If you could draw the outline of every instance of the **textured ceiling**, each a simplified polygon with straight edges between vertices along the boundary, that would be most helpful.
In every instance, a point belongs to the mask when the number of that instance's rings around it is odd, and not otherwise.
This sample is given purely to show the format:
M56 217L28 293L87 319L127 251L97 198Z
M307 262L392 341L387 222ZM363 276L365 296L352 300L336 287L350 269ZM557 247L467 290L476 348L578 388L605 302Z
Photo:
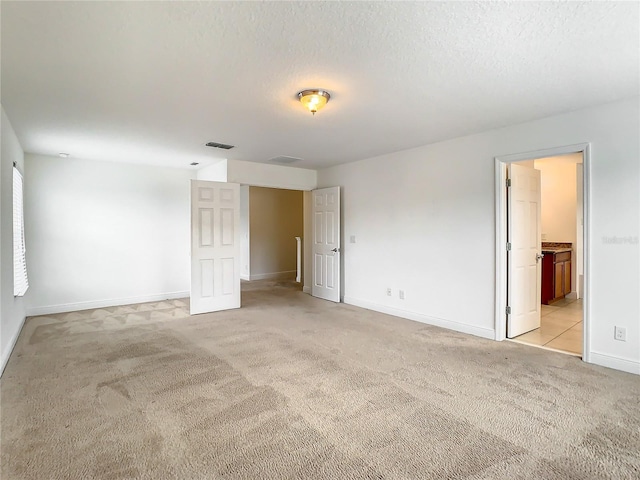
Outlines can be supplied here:
M77 157L186 167L192 161L208 164L222 158L261 162L280 155L303 158L292 166L314 168L343 163L640 94L639 4L635 2L418 2L268 2L1 2L1 46L2 102L26 152L49 154L68 152ZM294 98L299 90L318 86L330 91L333 99L314 118ZM208 140L236 145L232 151L214 150L203 146Z

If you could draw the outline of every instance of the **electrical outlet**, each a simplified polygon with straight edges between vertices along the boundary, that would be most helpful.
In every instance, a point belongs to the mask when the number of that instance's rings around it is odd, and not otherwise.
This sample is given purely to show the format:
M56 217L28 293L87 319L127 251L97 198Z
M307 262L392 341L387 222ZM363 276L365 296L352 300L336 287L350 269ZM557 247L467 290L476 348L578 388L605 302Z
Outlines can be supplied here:
M391 296L392 295L392 291L391 288L387 288L387 296Z
M399 298L403 300L404 300L405 296L405 294L404 290L399 290Z
M626 328L617 326L615 328L614 334L614 338L619 341L626 341Z

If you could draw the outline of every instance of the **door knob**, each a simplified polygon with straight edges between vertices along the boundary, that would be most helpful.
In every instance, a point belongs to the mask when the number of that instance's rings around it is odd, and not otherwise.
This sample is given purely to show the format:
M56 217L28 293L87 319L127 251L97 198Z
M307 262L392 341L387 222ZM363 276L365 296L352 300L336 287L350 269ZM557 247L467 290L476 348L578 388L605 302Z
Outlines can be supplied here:
M536 263L538 263L540 259L542 259L544 256L544 254L536 254Z
M337 248L333 248L331 251L336 253L339 252L339 248L335 247Z

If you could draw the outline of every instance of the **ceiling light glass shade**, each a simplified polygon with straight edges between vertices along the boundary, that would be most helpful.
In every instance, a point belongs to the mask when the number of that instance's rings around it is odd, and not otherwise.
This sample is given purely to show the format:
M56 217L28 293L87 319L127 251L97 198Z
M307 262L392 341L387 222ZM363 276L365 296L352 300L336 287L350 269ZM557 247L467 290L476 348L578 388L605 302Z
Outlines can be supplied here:
M326 91L317 89L312 89L310 90L305 90L298 93L298 97L303 105L313 114L314 114L319 110L324 107L330 98L330 94Z

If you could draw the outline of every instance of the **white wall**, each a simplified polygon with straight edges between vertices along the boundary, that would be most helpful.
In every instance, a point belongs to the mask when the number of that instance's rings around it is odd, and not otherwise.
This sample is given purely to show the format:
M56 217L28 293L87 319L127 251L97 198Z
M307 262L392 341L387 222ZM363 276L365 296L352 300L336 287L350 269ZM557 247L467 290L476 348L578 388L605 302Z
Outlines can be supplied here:
M495 157L587 142L592 144L591 185L591 243L590 247L591 315L591 362L640 373L640 258L638 241L640 218L640 120L639 97L623 101L547 118L331 168L319 172L318 187L342 185L343 213L343 284L345 302L487 337L494 338L495 292ZM614 341L614 325L627 327L627 342ZM405 290L406 300L398 299L398 289ZM344 243L352 235L356 236L356 244ZM393 297L386 296L386 287L393 288Z
M250 201L250 276L251 280L267 278L295 278L297 259L297 245L295 237L303 235L303 195L301 191L255 187L250 187L249 191Z
M201 168L197 170L196 178L200 180L222 182L227 182L227 159L221 160L214 164Z
M25 320L25 302L32 293L30 288L24 297L14 297L13 266L13 162L16 162L18 170L26 177L24 169L24 154L9 119L1 107L0 129L1 133L0 171L0 373L3 371ZM26 255L29 276L33 270L33 259L31 253L28 249Z
M27 173L25 207L27 248L29 253L31 290L28 305L28 314L74 310L189 295L189 195L190 181L195 175L195 171L108 162L87 161L80 159L27 155L26 160Z
M298 190L311 190L316 188L317 180L317 172L313 170L277 165L256 163L234 160L227 161L227 178L228 182L244 184L254 186Z

